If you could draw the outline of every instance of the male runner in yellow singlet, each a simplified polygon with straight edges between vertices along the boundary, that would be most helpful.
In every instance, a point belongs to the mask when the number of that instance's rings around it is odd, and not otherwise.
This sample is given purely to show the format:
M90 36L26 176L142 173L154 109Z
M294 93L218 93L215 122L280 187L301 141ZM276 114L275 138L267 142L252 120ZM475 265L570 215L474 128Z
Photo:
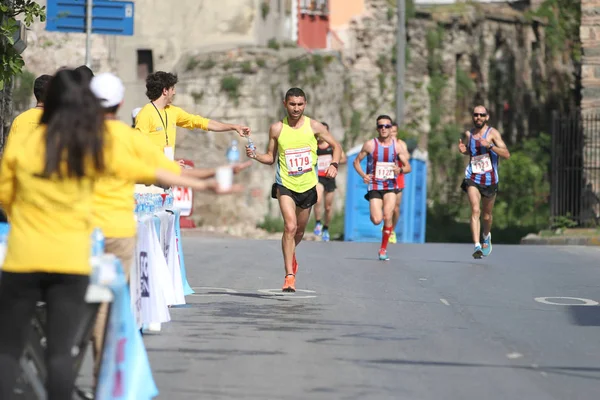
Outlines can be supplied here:
M311 119L303 114L307 103L305 94L300 88L291 88L286 93L284 103L288 116L270 126L268 147L266 154L259 154L251 148L246 147L247 156L267 165L276 164L276 181L272 189L272 197L278 199L285 226L282 238L282 248L286 275L283 287L283 292L295 292L295 277L298 266L295 253L295 249L302 240L311 209L317 200L316 186L318 182L317 167L317 139L319 138L330 144L333 148L332 162L326 170L326 177L335 178L343 149L321 122Z

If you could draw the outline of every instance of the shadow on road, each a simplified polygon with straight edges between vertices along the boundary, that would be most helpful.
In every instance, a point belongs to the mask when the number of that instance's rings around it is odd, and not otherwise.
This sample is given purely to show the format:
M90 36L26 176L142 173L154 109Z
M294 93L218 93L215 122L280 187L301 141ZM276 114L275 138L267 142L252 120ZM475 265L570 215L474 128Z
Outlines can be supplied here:
M354 361L360 363L383 365L421 366L426 367L450 367L473 368L489 368L510 369L530 371L539 373L544 372L550 374L554 374L582 378L587 379L600 380L600 367L580 367L558 366L512 365L489 364L473 363L452 362L436 361L424 361L396 359L376 359L374 360L343 360L346 361Z
M579 326L600 326L600 306L569 306L568 309L569 316L572 323Z

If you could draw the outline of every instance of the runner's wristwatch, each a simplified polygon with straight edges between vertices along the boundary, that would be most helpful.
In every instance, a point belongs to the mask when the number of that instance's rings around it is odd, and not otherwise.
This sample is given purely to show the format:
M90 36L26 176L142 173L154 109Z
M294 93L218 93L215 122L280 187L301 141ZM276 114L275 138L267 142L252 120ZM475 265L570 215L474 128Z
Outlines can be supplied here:
M339 169L338 163L334 162L330 163L330 166L333 166L337 169Z

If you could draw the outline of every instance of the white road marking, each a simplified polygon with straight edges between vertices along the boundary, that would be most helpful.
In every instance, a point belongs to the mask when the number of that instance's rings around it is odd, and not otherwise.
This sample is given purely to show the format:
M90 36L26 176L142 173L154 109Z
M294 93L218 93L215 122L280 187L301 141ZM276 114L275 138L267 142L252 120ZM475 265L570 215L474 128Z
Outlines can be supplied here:
M439 300L444 304L444 305L449 306L450 304L447 300L442 298L442 299Z
M513 352L508 354L505 356L509 359L516 359L521 358L524 356L520 353L516 352Z
M419 278L419 281L427 281L427 279L425 278Z
M597 301L589 299L572 297L536 297L534 300L539 303L551 305L568 306L596 306L600 304ZM571 300L571 302L558 302L549 300L549 299L566 300Z

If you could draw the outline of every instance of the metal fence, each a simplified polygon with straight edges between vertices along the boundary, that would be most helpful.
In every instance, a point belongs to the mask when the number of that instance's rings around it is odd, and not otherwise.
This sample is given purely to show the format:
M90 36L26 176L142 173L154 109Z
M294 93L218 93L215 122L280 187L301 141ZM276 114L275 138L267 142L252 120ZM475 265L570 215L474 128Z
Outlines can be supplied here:
M600 222L600 115L582 115L580 112L566 116L554 112L552 127L551 204L551 216L554 222L562 219L563 223L568 220L572 220L578 226L598 226Z

